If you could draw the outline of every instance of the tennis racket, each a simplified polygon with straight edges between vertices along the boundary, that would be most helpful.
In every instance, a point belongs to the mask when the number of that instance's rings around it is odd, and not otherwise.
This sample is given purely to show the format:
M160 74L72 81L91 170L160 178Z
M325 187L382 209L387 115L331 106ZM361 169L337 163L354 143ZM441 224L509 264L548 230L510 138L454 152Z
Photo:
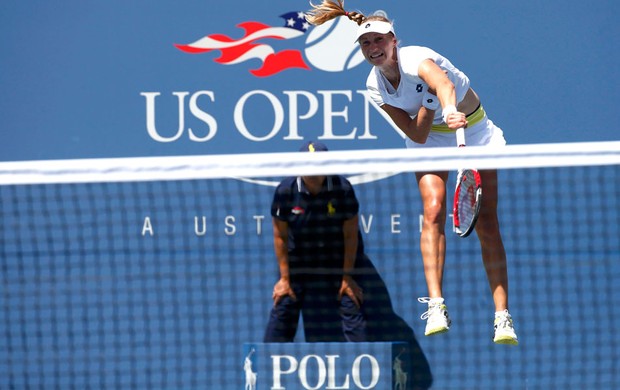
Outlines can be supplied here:
M456 233L461 237L467 237L473 230L479 215L482 197L482 185L479 172L475 169L467 168L469 169L462 168L458 170L454 197L453 212L454 228ZM466 147L465 139L464 128L460 128L456 130L457 147Z

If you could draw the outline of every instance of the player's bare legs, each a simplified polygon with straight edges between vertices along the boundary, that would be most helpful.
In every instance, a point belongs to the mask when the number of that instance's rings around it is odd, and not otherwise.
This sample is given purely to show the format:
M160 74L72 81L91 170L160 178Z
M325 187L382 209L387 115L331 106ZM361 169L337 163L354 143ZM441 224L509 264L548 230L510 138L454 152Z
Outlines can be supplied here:
M423 222L420 240L420 246L424 267L424 271L430 298L442 297L442 283L445 260L446 243L445 234L446 212L446 184L448 172L440 172L438 173L416 173L416 177L423 204Z
M476 225L476 232L480 241L482 256L496 310L494 320L494 342L499 344L518 345L518 339L514 329L512 318L508 311L508 283L506 255L500 231L497 213L498 194L497 187L497 171L492 170L480 171L483 191L482 196L482 203L478 221Z
M497 212L498 193L497 188L497 171L493 170L487 171L480 171L483 191L482 194L482 203L478 221L477 221L475 229L480 242L482 257L496 309L496 311L502 311L508 308L508 281L506 255L499 227Z
M445 263L446 243L445 231L446 215L446 183L448 176L447 172L437 173L416 173L416 177L423 204L423 222L420 240L420 245L429 297L417 298L419 302L428 304L428 310L420 317L427 321L425 331L426 336L444 333L448 331L450 326L450 319L442 295L443 272Z

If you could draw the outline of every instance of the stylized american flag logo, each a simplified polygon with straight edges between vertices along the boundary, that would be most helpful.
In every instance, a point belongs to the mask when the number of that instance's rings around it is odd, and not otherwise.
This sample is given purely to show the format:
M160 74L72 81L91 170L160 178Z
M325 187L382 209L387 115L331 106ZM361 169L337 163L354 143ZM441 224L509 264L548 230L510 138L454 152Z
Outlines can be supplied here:
M303 12L290 12L279 16L284 19L284 27L276 27L253 21L242 22L236 26L246 31L240 39L235 39L223 34L214 34L208 35L192 43L186 44L174 44L178 49L188 53L196 54L219 50L222 55L213 60L218 63L228 65L238 64L253 59L258 59L263 63L259 69L251 69L250 73L258 77L267 77L291 68L310 69L299 50L288 49L277 52L266 41L271 39L282 40L297 38L304 35L310 27Z

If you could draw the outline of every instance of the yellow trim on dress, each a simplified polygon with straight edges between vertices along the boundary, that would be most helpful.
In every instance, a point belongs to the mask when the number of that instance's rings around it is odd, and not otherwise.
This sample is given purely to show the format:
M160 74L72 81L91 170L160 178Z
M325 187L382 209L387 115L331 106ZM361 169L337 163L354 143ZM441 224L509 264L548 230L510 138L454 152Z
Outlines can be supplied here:
M472 126L478 123L483 120L486 115L484 109L481 104L474 112L467 116L468 123L468 127ZM444 123L436 125L434 123L431 127L431 131L445 133L453 133L456 131L451 129Z

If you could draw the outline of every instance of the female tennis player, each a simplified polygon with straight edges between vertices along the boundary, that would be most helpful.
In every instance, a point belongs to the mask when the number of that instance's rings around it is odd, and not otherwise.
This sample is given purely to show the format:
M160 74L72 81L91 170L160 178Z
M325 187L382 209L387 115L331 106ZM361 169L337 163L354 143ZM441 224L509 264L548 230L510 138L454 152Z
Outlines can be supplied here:
M355 39L359 44L366 61L373 66L367 79L367 89L374 102L385 111L399 128L407 135L406 146L410 148L448 147L456 145L455 130L466 126L467 146L502 146L506 143L502 131L489 120L476 93L470 86L469 78L446 58L429 48L418 46L400 47L391 21L382 16L375 15L367 17L357 12L346 12L342 1L323 0L322 4L314 5L307 15L307 20L314 25L319 25L336 17L345 16L359 25ZM446 249L445 226L447 213L446 208L446 186L449 172L417 172L416 177L423 204L423 223L420 244L429 297L419 298L420 302L428 304L428 310L420 317L427 320L425 336L448 332L451 323L443 296L442 285ZM508 311L508 282L506 256L500 232L497 211L497 172L493 170L480 171L483 191L480 213L475 228L481 247L482 257L495 305L494 328L494 343L516 345L518 341L511 316Z

